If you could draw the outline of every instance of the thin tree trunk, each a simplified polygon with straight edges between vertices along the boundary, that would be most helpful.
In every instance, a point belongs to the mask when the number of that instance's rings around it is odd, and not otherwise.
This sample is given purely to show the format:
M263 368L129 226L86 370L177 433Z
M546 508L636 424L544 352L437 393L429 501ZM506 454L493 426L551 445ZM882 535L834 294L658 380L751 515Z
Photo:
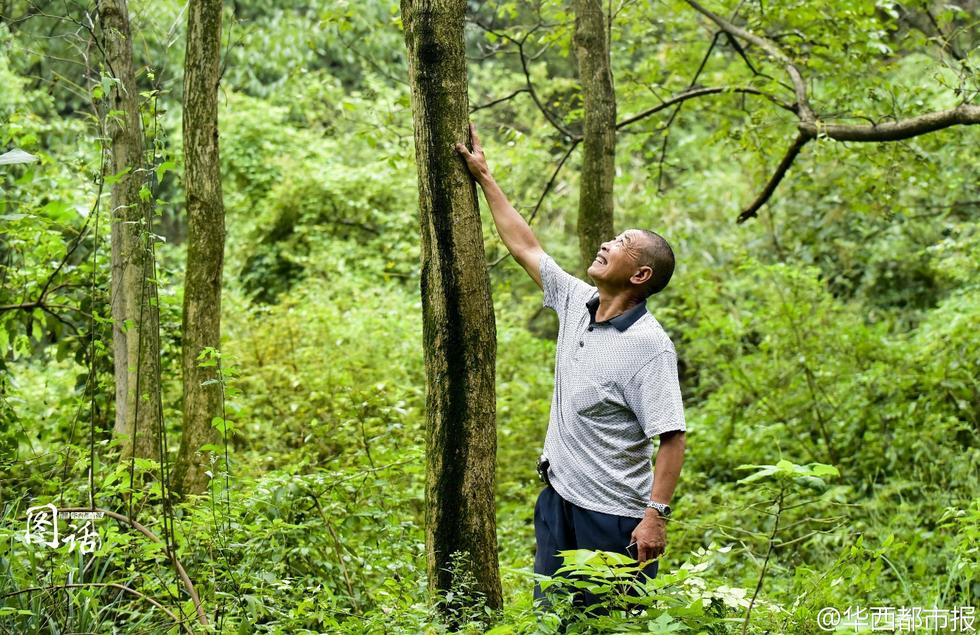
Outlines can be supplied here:
M576 13L574 39L582 88L584 116L583 150L577 230L583 271L592 262L602 242L612 237L614 233L613 212L614 208L613 191L615 173L616 103L610 63L610 44L608 40L601 0L575 0L574 9Z
M408 51L420 199L421 277L424 346L427 381L427 433L426 526L429 586L433 593L448 591L464 571L475 577L475 589L492 609L502 605L495 527L494 477L496 447L494 374L496 349L495 325L475 188L463 162L454 149L455 143L467 141L468 107L466 65L463 40L464 0L402 0L402 14ZM448 608L464 609L458 597Z
M200 367L198 357L205 348L219 349L222 268L225 231L220 169L217 114L222 6L221 0L189 0L183 100L184 180L188 214L187 256L184 291L182 368L183 372L183 430L175 473L175 488L182 493L201 493L207 486L208 454L199 451L204 444L220 444L220 436L212 424L213 418L222 416L222 395L217 366Z
M150 234L151 209L147 195L140 195L147 181L144 160L144 142L135 76L127 5L125 0L102 0L97 4L107 65L116 82L109 97L109 112L105 116L105 124L111 141L112 171L119 179L112 185L112 301L114 362L117 402L116 432L127 437L122 455L160 459L158 441L161 424L159 315L153 269L152 240Z
M117 186L122 191L122 187L118 181L112 188L111 203L112 207L111 224L111 298L110 302L112 323L112 349L114 372L115 396L115 413L114 434L123 435L127 433L126 415L127 411L128 360L127 339L125 330L126 310L126 298L122 283L125 271L124 250L124 234L129 228L123 223L124 217L118 202L125 199L125 192L121 192L117 195ZM117 165L116 155L113 150L113 168Z

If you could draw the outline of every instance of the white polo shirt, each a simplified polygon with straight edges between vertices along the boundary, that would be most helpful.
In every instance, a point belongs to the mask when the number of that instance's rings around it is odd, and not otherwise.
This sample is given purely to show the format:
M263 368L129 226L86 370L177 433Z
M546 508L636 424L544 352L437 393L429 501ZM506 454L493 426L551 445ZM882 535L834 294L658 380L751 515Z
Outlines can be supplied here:
M561 497L585 509L622 516L643 517L653 481L652 438L665 432L686 429L677 371L677 359L673 344L657 320L640 304L609 320L597 323L593 320L598 303L598 290L561 269L547 253L539 261L545 306L557 311L560 323L555 357L555 387L543 453L550 461L549 480Z

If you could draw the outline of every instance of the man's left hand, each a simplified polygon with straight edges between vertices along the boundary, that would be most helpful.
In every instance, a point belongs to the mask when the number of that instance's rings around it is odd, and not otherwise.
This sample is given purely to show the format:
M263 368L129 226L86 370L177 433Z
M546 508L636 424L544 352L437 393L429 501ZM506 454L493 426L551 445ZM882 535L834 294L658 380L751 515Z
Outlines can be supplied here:
M631 541L637 544L638 561L642 563L659 557L664 553L666 542L665 519L654 510L649 510L643 519L632 532Z

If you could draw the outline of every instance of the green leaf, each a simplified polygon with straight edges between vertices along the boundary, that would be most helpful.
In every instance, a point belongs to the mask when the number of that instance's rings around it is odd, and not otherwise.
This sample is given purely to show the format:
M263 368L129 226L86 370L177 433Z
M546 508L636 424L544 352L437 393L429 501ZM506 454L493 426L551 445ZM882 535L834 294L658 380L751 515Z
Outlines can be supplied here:
M836 467L827 464L813 463L810 467L814 475L822 477L831 476L839 476L839 472Z
M150 459L137 457L134 461L135 467L137 470L151 472L159 469L159 464L157 461Z
M800 485L818 491L824 491L827 487L826 482L822 479L815 476L805 475L793 480Z
M77 214L73 207L66 202L61 200L54 200L41 207L39 211L52 220L58 222L67 223L72 221L76 218Z
M763 467L765 468L749 476L739 480L738 483L748 483L772 476L777 473L778 469L774 466L753 466L756 467Z
M111 93L113 86L118 82L115 78L110 75L103 74L101 78L101 91L103 95L107 95Z
M175 170L176 166L175 161L167 161L161 162L155 169L156 176L158 180L161 180L165 174L169 171Z
M117 173L112 175L108 175L104 177L104 185L110 187L114 185L122 179L123 177L131 172L131 168L129 166L123 170Z
M220 432L223 437L234 431L234 425L232 422L228 421L221 417L214 417L211 422L211 425Z

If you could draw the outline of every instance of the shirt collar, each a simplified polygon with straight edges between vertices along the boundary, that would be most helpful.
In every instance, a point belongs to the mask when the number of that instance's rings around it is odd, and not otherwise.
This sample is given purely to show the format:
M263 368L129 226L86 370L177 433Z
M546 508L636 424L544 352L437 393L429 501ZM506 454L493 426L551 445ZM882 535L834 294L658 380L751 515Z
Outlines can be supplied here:
M633 324L647 313L646 302L645 300L618 315L603 322L611 324L620 332L624 332ZM595 316L600 301L597 295L585 303L590 313L590 323L596 323Z

